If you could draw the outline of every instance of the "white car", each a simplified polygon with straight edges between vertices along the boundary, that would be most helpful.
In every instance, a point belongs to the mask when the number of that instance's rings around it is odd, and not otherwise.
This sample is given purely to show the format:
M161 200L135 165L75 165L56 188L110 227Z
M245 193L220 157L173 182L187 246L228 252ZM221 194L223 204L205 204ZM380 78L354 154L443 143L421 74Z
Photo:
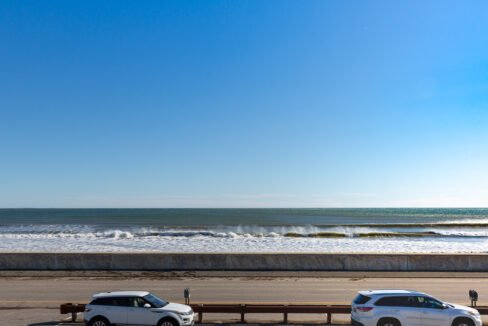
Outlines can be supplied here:
M93 299L85 308L84 315L85 325L90 326L131 325L172 326L189 326L194 324L194 313L191 307L186 305L175 303L169 303L146 291L119 291L117 292L110 292L100 293L93 295Z
M372 290L370 291L359 291L351 306L351 320L353 325L366 326L481 326L482 324L480 315L478 311L469 307L444 302L424 293L415 291L405 290Z

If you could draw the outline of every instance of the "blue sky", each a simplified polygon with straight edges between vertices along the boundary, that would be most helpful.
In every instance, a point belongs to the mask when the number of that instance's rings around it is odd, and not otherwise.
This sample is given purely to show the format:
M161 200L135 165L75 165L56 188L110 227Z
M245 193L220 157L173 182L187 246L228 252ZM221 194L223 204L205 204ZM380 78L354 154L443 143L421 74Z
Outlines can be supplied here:
M488 3L484 1L56 1L1 1L0 14L0 207L363 207L488 206Z

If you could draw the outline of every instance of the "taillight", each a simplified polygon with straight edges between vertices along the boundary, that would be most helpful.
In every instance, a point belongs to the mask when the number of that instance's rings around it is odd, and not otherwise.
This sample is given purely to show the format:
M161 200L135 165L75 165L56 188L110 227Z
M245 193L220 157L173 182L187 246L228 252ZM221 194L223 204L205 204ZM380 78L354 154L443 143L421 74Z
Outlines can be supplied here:
M374 308L372 307L357 307L356 309L359 311L364 312L368 312L372 310Z

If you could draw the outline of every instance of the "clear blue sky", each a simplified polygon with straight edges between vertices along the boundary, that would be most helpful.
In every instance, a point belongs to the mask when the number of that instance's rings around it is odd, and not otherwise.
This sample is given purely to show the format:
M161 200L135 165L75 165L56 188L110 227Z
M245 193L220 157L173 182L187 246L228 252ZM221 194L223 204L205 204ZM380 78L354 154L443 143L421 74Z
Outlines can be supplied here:
M488 1L7 1L0 2L0 207L285 207L488 206Z

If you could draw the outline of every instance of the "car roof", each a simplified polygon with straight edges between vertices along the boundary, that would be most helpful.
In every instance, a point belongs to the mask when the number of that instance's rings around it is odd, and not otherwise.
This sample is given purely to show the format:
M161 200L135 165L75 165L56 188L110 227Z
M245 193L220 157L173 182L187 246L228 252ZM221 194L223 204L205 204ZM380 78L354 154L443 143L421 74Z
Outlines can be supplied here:
M93 298L112 297L128 297L126 296L135 297L142 297L147 295L150 293L147 291L113 291L111 292L106 292L98 293L93 295Z
M359 291L358 293L362 295L369 296L393 295L425 295L425 293L413 290L395 289L380 289L378 290L373 290Z

